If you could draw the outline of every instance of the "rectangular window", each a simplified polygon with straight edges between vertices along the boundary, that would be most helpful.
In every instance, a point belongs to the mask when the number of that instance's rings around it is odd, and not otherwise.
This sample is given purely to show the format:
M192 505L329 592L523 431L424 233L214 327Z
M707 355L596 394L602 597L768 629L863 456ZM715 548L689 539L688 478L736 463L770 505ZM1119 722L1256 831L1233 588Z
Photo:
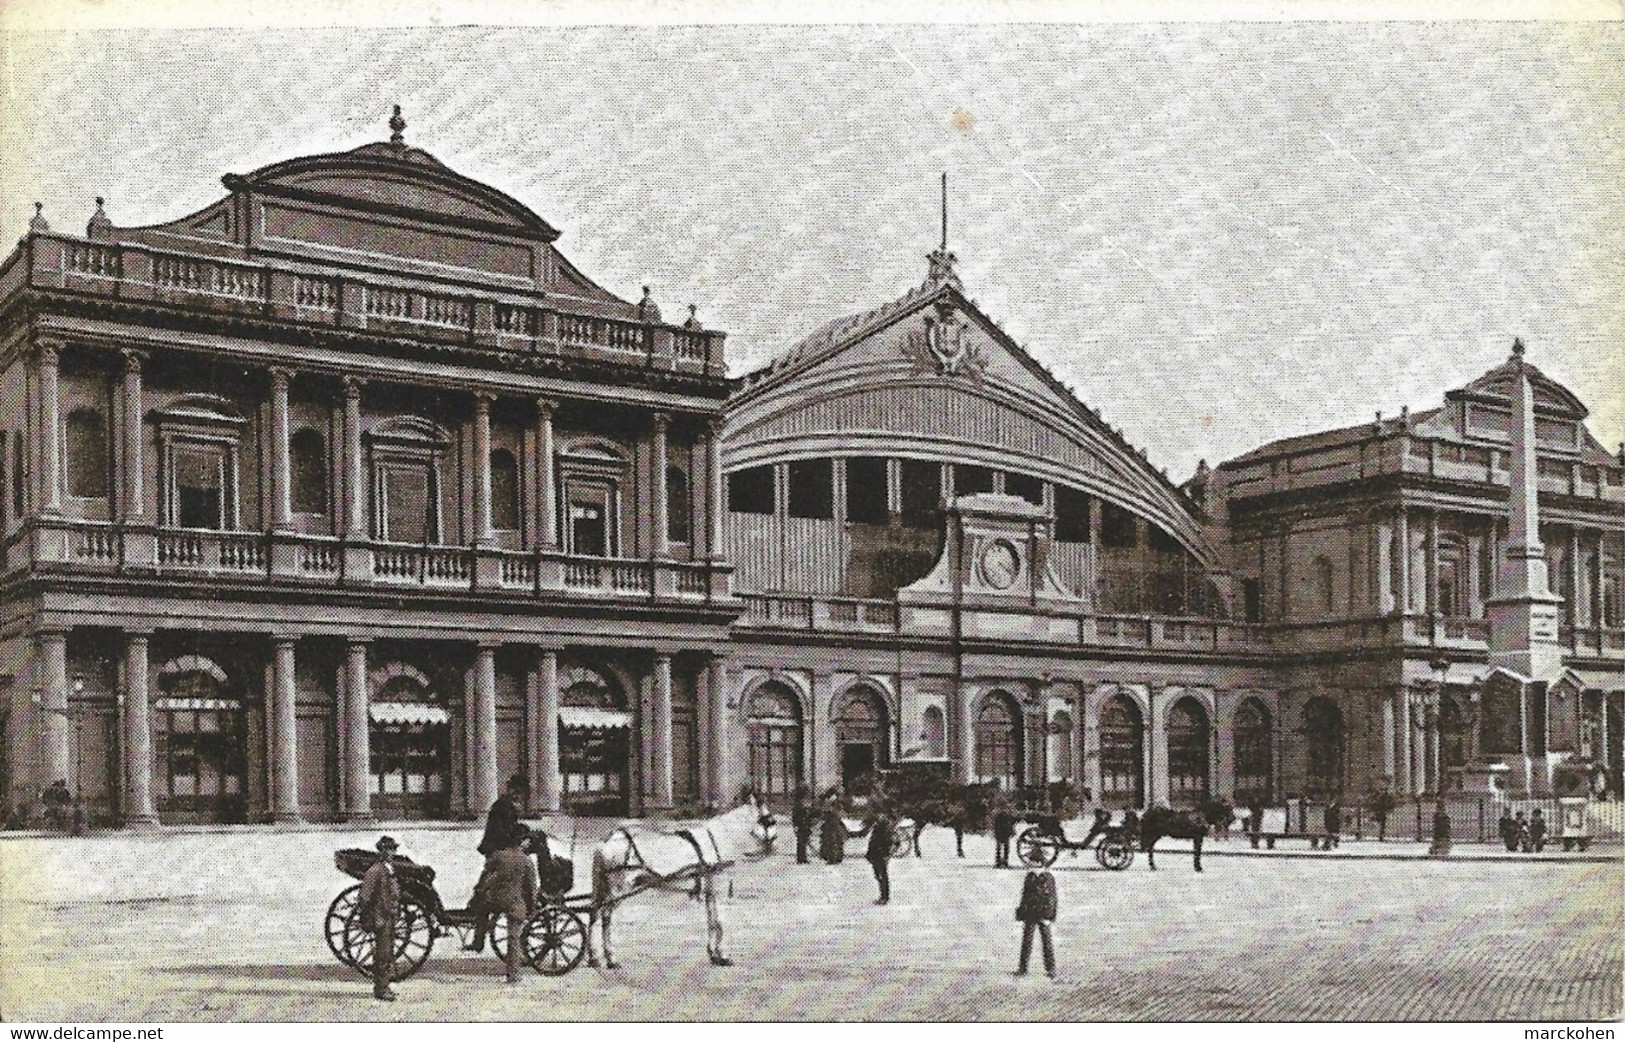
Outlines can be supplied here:
M1242 580L1242 588L1245 620L1250 623L1257 623L1262 622L1262 601L1260 580L1256 578L1247 578Z
M1015 473L1007 473L1005 477L1005 490L1007 494L1019 497L1036 506L1043 506L1043 483L1041 479L1030 475Z
M817 519L833 519L833 465L830 459L792 461L788 466L788 512L791 517Z
M868 524L885 524L888 519L888 496L886 459L874 457L851 457L846 462L846 484L847 520Z
M989 468L971 465L954 465L954 492L956 497L976 493L991 493L994 489L994 472Z
M930 528L937 526L942 494L940 465L934 462L904 459L901 463L902 520L905 525Z
M182 446L174 449L174 501L175 523L184 528L221 529L224 516L225 454L221 449L203 446Z
M603 503L573 500L569 507L569 553L587 556L606 556L608 547L606 518Z
M381 537L389 541L422 544L437 539L434 509L432 473L428 465L408 462L389 462L378 465L383 512Z
M771 465L743 469L728 475L728 507L731 512L771 515L775 512L774 471Z
M1102 507L1101 539L1102 544L1109 547L1131 548L1137 545L1136 519L1133 514L1106 502Z
M1090 528L1090 514L1089 497L1081 491L1058 484L1055 489L1055 537L1056 541L1084 543L1089 542Z

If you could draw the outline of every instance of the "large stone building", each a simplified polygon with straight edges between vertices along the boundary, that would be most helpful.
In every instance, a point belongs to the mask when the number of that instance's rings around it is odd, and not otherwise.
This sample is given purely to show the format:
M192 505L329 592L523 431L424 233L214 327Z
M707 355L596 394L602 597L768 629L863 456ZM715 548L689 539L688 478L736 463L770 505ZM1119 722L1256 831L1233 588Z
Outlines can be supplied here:
M128 822L465 816L480 811L510 772L529 776L534 810L658 814L722 801L747 779L777 799L913 761L1008 787L1063 780L1112 805L1359 793L1384 782L1417 795L1481 781L1504 763L1504 786L1544 792L1572 762L1620 775L1624 682L1625 469L1584 428L1585 406L1517 356L1423 414L1273 443L1176 487L976 308L941 248L921 285L893 303L820 327L760 372L729 382L718 334L604 292L557 252L557 231L521 204L404 144L398 117L391 141L225 177L225 200L156 228L115 228L99 208L83 236L54 232L40 217L0 271L0 736L0 803L26 803L60 777L98 818Z

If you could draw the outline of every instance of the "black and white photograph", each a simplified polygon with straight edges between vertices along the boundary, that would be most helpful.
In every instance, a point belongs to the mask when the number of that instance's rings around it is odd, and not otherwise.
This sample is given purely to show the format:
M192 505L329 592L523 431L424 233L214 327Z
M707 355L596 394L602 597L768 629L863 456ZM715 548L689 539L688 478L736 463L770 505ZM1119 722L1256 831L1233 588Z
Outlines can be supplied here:
M870 4L306 3L247 5L17 0L0 11L0 1021L56 1029L123 1024L142 1042L199 1025L324 1024L323 1040L381 1024L875 1024L1307 1025L1474 1026L1484 1038L1611 1038L1625 1013L1625 32L1618 3L1500 3L1423 12L1392 3Z

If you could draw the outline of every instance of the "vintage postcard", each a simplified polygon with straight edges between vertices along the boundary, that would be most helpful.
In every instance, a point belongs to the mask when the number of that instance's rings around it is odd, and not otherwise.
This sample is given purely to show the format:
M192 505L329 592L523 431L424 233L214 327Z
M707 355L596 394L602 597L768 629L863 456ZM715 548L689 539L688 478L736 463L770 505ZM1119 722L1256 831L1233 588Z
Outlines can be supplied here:
M36 2L0 7L0 813L0 1013L15 1038L147 1040L203 1024L507 1022L1044 1022L1488 1025L1512 1038L1611 1038L1625 1009L1625 149L1619 5L1444 7L1429 21L1384 5L757 7L291 4L258 8Z

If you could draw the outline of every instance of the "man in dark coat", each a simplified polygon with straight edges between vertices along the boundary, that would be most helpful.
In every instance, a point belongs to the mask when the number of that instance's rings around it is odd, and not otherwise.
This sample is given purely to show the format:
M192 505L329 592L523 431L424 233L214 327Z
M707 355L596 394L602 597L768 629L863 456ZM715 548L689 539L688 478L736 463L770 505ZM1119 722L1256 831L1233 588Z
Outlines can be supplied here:
M868 840L866 856L872 866L879 888L879 896L876 903L882 905L889 903L889 863L894 835L894 828L889 810L880 806L876 811Z
M392 988L395 948L395 927L398 915L400 889L394 866L394 857L399 844L387 834L376 841L380 859L364 874L358 899L358 918L363 928L369 930L374 936L373 968L374 998L383 1001L395 1001L397 996Z
M995 844L994 867L1009 867L1010 843L1014 834L1016 819L1006 800L1001 796L996 803L992 819L992 827Z
M1498 834L1503 842L1507 851L1511 852L1517 850L1516 827L1510 808L1504 808L1498 823Z
M1532 811L1528 826L1528 845L1525 850L1532 849L1533 852L1542 852L1545 844L1547 833L1547 824L1544 818L1543 812L1539 807Z
M841 815L841 808L838 796L833 791L825 796L820 828L820 856L829 864L840 863L844 858L844 851L847 835L845 825Z
M796 791L792 811L792 824L796 839L796 861L800 864L808 863L808 855L815 818L808 791L805 786L799 786Z
M528 784L523 775L515 774L508 780L505 790L490 807L483 835L477 849L486 859L486 865L475 888L475 901L471 902L471 908L481 913L477 919L473 938L464 948L469 951L481 951L492 926L497 909L484 907L479 900L487 885L487 878L493 869L492 859L495 854L510 847L519 847L528 837L528 830L520 820L521 808L527 798Z
M1050 924L1057 916L1058 900L1054 878L1048 870L1041 869L1027 872L1015 917L1024 924L1017 974L1024 976L1027 972L1035 929L1040 934L1044 961L1047 975L1054 979L1056 968Z
M538 872L532 859L526 855L519 844L515 843L492 853L487 860L486 869L476 889L475 903L489 916L503 914L507 916L508 938L506 957L507 983L518 984L524 924L537 910L539 886Z
M1338 846L1339 842L1342 820L1341 809L1337 800L1333 798L1328 803L1324 811L1323 820L1325 831L1325 847L1329 850Z

